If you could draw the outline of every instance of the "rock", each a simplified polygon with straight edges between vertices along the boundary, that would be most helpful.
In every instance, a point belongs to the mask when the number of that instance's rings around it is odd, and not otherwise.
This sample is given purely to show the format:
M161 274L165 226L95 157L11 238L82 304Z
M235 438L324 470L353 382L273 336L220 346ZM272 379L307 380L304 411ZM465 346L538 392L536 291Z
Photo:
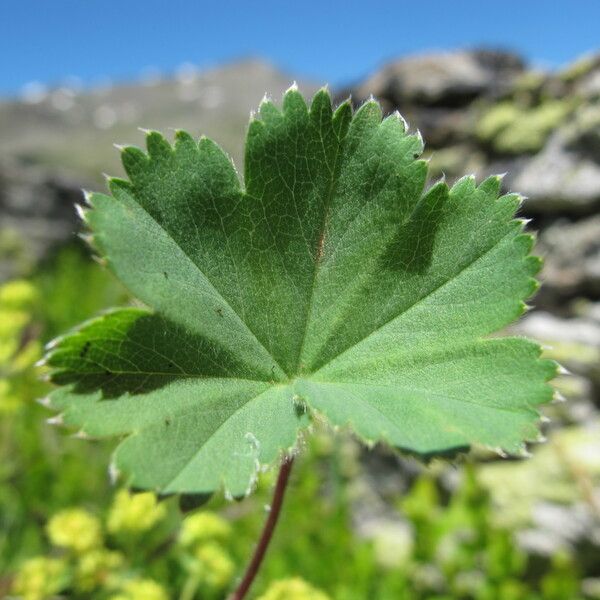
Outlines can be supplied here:
M598 121L592 121L591 114L587 114L588 124L584 125L577 122L566 124L552 134L542 151L524 164L521 170L510 174L506 182L511 189L518 190L527 197L525 208L531 214L549 213L554 214L589 214L600 208L600 154L597 148L600 138L600 107L598 107Z
M75 232L79 229L79 221L73 205L82 200L81 183L61 176L38 167L5 161L0 166L0 280L16 275L16 270L25 263L34 263L45 257L52 248L73 240ZM22 252L19 256L19 260L15 260L16 252Z
M480 96L496 94L506 89L524 69L523 63L519 57L511 53L481 50L418 55L402 59L387 65L354 90L354 95L360 99L367 98L370 94L383 99L398 107L413 104L451 108L464 107Z
M566 83L571 85L570 93L591 99L597 97L600 92L600 54L592 54L584 56L573 63L564 70L558 74L560 79Z
M543 311L538 311L530 314L521 320L516 327L520 333L547 342L556 342L573 343L596 348L600 348L600 323L591 319L577 318L564 319Z
M591 542L596 546L600 545L600 531L597 525L594 513L586 504L578 503L568 506L561 505L548 502L541 502L532 509L532 519L534 526L517 532L517 540L522 549L529 554L551 557L560 551L571 551L573 547L584 542Z
M545 260L542 278L543 284L540 297L544 305L555 306L564 302L566 298L584 295L597 297L600 292L600 215L573 222L558 220L540 233L537 251Z
M595 510L600 499L600 422L597 418L581 426L573 426L551 432L547 443L532 447L533 455L530 459L510 462L504 461L489 463L480 466L477 474L478 480L490 493L496 509L494 513L498 524L509 527L546 526L548 512L539 506L550 505L563 509L580 511L579 506L586 505ZM582 528L576 522L572 528L564 531L564 537L572 541L582 533Z
M355 105L359 105L372 95L380 101L386 114L398 109L413 128L418 128L426 139L428 147L437 148L465 141L470 135L472 117L467 109L476 98L493 98L510 88L517 76L523 72L524 67L520 58L513 54L484 50L473 50L417 55L401 59L385 66L363 82L340 93L338 99L351 95Z
M574 103L568 100L559 99L557 100L547 100L531 107L525 107L516 102L506 101L493 104L481 115L477 122L475 133L479 141L493 153L500 155L517 155L535 153L542 149L551 133L562 123L575 107Z

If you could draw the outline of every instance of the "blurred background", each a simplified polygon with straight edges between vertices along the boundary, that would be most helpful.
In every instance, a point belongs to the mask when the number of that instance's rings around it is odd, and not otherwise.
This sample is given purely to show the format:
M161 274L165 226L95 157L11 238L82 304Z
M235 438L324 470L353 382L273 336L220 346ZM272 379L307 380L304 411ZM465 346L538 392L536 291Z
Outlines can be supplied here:
M398 109L425 140L432 178L505 173L504 188L528 196L520 212L538 232L537 252L545 258L543 285L530 311L510 332L534 337L572 373L555 381L565 401L545 407L544 442L530 446L531 458L504 458L479 450L460 460L424 465L380 447L363 451L350 435L319 431L305 445L276 537L252 596L264 600L450 600L600 599L600 4L594 1L414 2L243 2L4 0L0 6L0 574L0 597L40 600L47 598L134 600L221 600L240 574L262 524L274 477L265 473L254 496L235 504L216 496L202 510L183 515L174 498L158 503L153 494L131 494L111 484L106 469L114 442L84 441L45 419L51 416L36 400L47 393L42 367L34 366L48 340L106 307L127 304L129 295L91 257L76 235L81 229L72 206L82 200L81 188L104 190L103 173L122 174L113 143L142 143L141 127L169 132L174 127L213 137L241 164L248 115L267 91L276 101L294 79L307 97L327 82L337 102L351 95L356 106L373 94L388 112Z

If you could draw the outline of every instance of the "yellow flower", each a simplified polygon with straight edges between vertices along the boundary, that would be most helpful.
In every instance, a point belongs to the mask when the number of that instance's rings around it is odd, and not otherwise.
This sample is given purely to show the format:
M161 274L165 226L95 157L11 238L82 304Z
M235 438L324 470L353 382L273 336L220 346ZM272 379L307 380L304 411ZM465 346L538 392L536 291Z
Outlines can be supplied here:
M35 287L30 283L24 280L13 280L0 286L0 305L4 308L18 308L31 306L37 298L37 292Z
M36 557L25 561L16 575L12 585L12 593L16 595L23 600L43 600L56 594L67 584L67 572L65 562L61 560L43 557Z
M163 586L150 579L133 579L123 583L121 593L110 597L110 600L168 600L168 595Z
M55 546L71 549L78 553L81 553L101 545L102 541L102 534L100 521L86 510L76 508L61 511L52 517L47 525L47 533L50 540Z
M290 578L273 582L268 589L258 600L330 600L330 598L323 592L315 588L300 578Z
M197 568L203 583L212 588L220 589L226 586L231 580L234 574L235 566L233 562L225 550L219 544L210 542L196 549L195 556L198 562Z
M89 592L96 588L104 585L115 571L123 564L124 558L121 553L102 549L94 549L80 556L75 569L75 585L78 591Z
M116 495L109 513L107 523L107 528L111 533L124 532L142 532L148 530L165 517L166 511L164 505L159 503L155 494L148 492L133 494L126 490L120 490Z
M183 522L182 528L179 537L180 544L187 547L200 543L213 540L226 541L231 535L231 527L230 523L215 513L207 512L201 512L186 518Z

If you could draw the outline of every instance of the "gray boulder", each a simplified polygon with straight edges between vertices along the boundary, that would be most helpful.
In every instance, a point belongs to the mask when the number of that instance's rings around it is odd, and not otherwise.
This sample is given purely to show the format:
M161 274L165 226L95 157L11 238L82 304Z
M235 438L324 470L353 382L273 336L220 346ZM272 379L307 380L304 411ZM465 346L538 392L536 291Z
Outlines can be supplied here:
M354 94L359 98L366 98L371 94L384 99L397 106L412 104L449 107L453 108L465 106L481 95L497 93L506 89L513 81L516 75L523 71L524 65L519 57L511 53L483 50L473 50L416 55L390 63L377 72L354 90Z
M0 162L0 280L16 275L24 264L35 263L47 255L52 248L74 239L75 232L80 228L74 205L82 200L82 182L73 180L39 167L21 164L11 161Z
M537 250L545 259L543 275L543 285L540 298L544 304L554 305L559 304L566 298L580 295L593 296L600 294L600 214L573 222L569 222L564 219L556 221L541 232Z
M507 182L512 189L516 189L528 197L525 204L526 210L531 213L545 213L588 214L596 211L600 206L600 106L596 105L582 110L575 120L565 125L552 134L542 151L531 159L522 164L521 169L513 173Z

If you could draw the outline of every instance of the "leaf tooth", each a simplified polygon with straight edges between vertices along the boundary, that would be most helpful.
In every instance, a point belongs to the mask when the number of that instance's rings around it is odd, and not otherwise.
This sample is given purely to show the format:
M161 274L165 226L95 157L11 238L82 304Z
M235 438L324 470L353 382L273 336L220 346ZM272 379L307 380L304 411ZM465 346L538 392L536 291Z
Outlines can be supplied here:
M115 177L105 172L102 172L102 176L108 189L110 190L112 182L114 181Z
M184 149L193 148L197 148L197 143L192 136L186 131L182 129L175 129L175 136L174 134L175 142L175 151L181 151Z
M362 438L364 443L368 450L370 450L370 451L374 449L377 443L375 440L368 438Z
M45 356L41 358L34 363L34 367L41 367L46 365L47 364L47 360Z
M87 223L87 213L89 209L87 209L80 204L75 202L74 207L76 213L81 220L85 223Z
M61 413L54 416L47 419L46 418L46 423L53 426L60 426L64 424L64 418L62 413Z
M146 143L147 151L151 159L160 161L165 160L171 157L173 153L173 148L171 145L161 133L157 131L151 131L146 137Z
M409 130L409 124L402 114L397 110L395 110L391 115L399 121L400 121L405 132Z
M82 189L82 193L84 202L88 207L92 207L93 206L92 202L93 194L92 192L86 189Z
M491 450L495 453L500 457L503 458L507 458L508 456L508 454L503 448L499 447L495 447Z
M319 126L320 121L324 120L328 122L332 121L333 113L333 109L330 95L326 87L322 87L316 92L311 101L309 110L312 120Z
M47 408L51 407L51 400L49 396L45 396L43 397L35 399L37 403L42 406Z
M271 93L265 92L259 104L259 109L264 104L272 103L272 98L270 94ZM250 111L253 112L255 111Z
M93 246L94 239L94 235L90 233L79 232L78 234L77 232L77 237L79 238L89 246Z
M134 189L134 185L131 181L117 177L111 176L107 178L107 186L109 191L113 198L118 199L122 196L120 195L124 193L128 194L132 193Z
M45 346L45 350L49 351L55 348L60 344L63 342L66 337L66 335L60 335L47 342Z
M147 169L149 162L149 158L143 150L136 146L128 145L126 146L115 146L120 149L122 165L129 178L133 181L142 170L142 172Z
M81 429L76 432L69 437L71 437L75 439L87 440L91 440L92 439L90 435L86 433L83 429Z
M443 186L447 189L449 188L448 187L446 179L446 175L443 171L439 178L432 183L430 187L423 195L424 195L437 186ZM431 159L422 159L428 161Z
M294 83L285 93L283 97L283 115L286 116L293 115L296 117L308 118L309 114L309 109L303 96L299 92L297 86L294 81Z
M414 135L418 143L419 151L419 152L423 152L425 145L424 140L420 130L418 127Z
M111 485L115 485L120 477L121 473L116 464L114 457L109 464L108 469L108 474Z
M264 101L259 105L258 110L258 114L261 120L264 124L275 123L279 122L283 118L282 114L278 108L272 100L268 98L266 100L263 98Z
M95 254L94 253L91 257L96 263L105 268L108 266L108 260L106 257L102 257Z
M521 303L521 304L523 311L523 313L527 313L535 309L535 305L524 302ZM536 281L535 283L539 286L539 283Z
M352 103L350 95L349 97L342 101L335 109L333 117L335 121L335 119L339 119L342 114L347 111L352 112Z
M557 363L557 375L572 375L572 373L566 368L561 364Z
M527 459L532 457L532 454L525 443L521 443L518 447L514 453L514 454L520 458Z
M477 187L478 191L484 194L489 197L492 202L495 202L500 196L502 181L501 177L498 175L491 175L483 180Z
M553 397L552 399L553 403L561 403L566 402L566 397L559 391L555 389L553 393Z
M380 104L371 97L360 105L356 111L351 125L355 128L359 127L362 130L366 131L377 128L380 124L382 120L382 110Z
M476 189L476 183L474 175L470 174L471 175L465 175L461 177L455 182L450 191L455 194L463 193L465 191L474 192Z
M521 208L525 201L528 200L528 197L519 193L513 193L512 195L516 197L518 205L518 208Z

